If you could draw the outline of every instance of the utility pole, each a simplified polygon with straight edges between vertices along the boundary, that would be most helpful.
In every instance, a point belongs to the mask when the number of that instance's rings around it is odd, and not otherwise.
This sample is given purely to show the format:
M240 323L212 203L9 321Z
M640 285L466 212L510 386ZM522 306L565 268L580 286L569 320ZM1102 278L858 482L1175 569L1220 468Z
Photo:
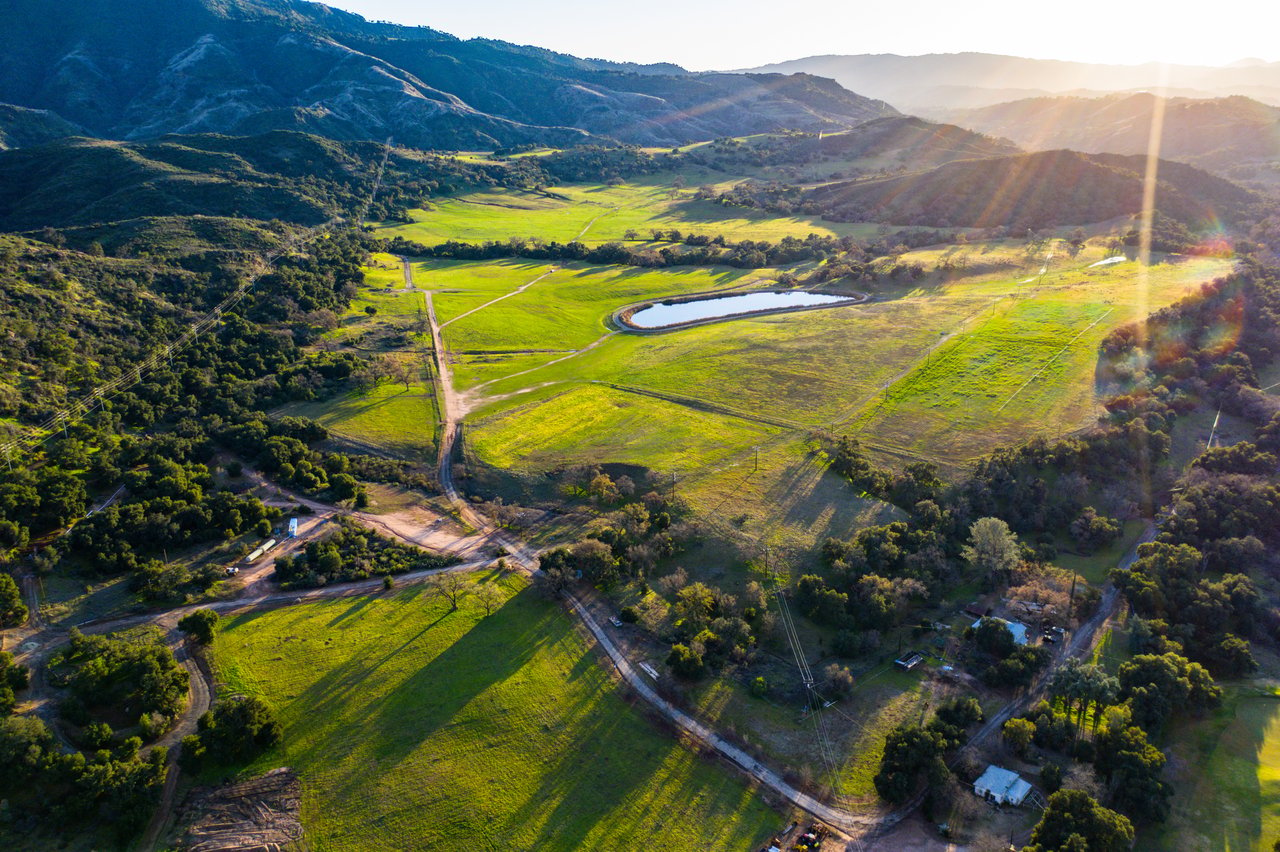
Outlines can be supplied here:
M759 469L759 448L757 445L754 449L754 465L753 472L758 471Z
M1067 618L1069 626L1073 614L1074 606L1074 598L1078 574L1073 570L1073 577L1069 600Z

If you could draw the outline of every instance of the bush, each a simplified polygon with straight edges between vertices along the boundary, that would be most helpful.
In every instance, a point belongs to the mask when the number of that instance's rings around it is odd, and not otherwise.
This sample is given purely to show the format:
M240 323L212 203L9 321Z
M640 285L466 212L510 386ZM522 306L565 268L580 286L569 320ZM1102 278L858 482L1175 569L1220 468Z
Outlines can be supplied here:
M210 609L199 609L185 616L178 623L178 628L200 644L206 645L211 644L214 638L216 625L219 619L218 613Z
M705 666L701 653L683 644L674 644L667 659L667 663L678 677L693 680L701 677L705 671Z
M1061 767L1054 763L1046 763L1040 773L1041 782L1047 793L1052 794L1062 787L1063 774Z

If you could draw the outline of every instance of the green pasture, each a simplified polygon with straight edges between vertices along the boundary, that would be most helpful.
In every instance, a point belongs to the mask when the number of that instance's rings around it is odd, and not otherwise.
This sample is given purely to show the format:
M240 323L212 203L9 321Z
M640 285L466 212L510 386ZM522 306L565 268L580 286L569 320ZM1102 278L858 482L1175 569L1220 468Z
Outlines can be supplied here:
M1280 833L1280 698L1272 691L1249 686L1229 687L1222 706L1207 719L1183 721L1167 737L1172 753L1167 771L1174 788L1171 818L1162 826L1151 827L1139 835L1138 848L1195 852L1269 852Z
M661 399L598 385L587 384L573 386L476 421L468 429L468 452L493 467L529 474L576 463L607 461L642 464L659 471L711 467L742 446L758 443L778 433L778 427L700 410Z
M468 427L469 457L483 467L531 475L576 462L627 462L676 473L705 518L736 521L725 529L733 539L771 541L798 553L829 535L847 535L887 510L875 501L860 502L843 483L827 474L812 433L853 433L890 467L925 458L954 473L982 453L1041 434L1054 437L1090 424L1098 411L1094 377L1098 343L1116 326L1173 301L1229 267L1223 260L1193 259L1156 264L1143 275L1133 262L1091 268L1103 251L1090 246L1032 284L1020 284L1044 262L1014 245L969 246L992 269L1019 263L994 280L989 272L931 273L918 282L883 290L868 304L811 312L745 318L656 335L607 334L606 317L623 304L683 287L690 293L716 284L706 270L558 270L522 293L478 311L444 329L458 383L475 394ZM756 446L764 459L763 470L754 470ZM1081 567L1090 576L1097 575L1095 561Z
M784 822L739 779L691 751L628 704L561 608L537 596L521 579L484 579L502 584L506 602L487 618L473 595L464 598L458 611L416 589L375 597L310 604L225 619L214 648L218 677L227 689L258 695L274 707L284 727L284 742L247 769L255 773L279 766L291 766L303 780L302 817L310 848L330 850L401 849L755 849Z
M883 446L887 454L925 457L949 467L961 467L995 446L1016 443L1038 434L1052 437L1090 424L1098 412L1098 392L1094 379L1099 343L1113 329L1178 300L1204 282L1229 271L1229 263L1209 257L1162 262L1144 270L1133 262L1090 268L1093 254L1084 254L1071 267L1047 274L1041 282L996 288L991 281L950 283L943 292L989 296L989 306L875 397L844 427L867 437L868 444Z
M685 173L690 189L673 191L670 187L671 174L648 176L624 185L578 184L553 187L547 194L530 191L492 191L436 200L430 209L410 211L413 224L387 223L375 231L379 237L401 236L430 246L452 240L475 242L521 237L563 242L578 240L589 244L624 239L628 231L636 231L639 239L649 240L653 229L723 235L732 242L744 239L777 241L787 236L802 238L811 233L827 236L874 236L879 226L862 223L835 223L816 217L781 217L763 211L731 207L692 198L694 185L724 182L724 175L694 168Z
M375 386L364 390L357 390L325 401L293 404L280 413L308 417L322 424L334 436L394 457L415 461L428 461L434 458L436 451L435 439L438 417L433 389L430 383L413 382L407 388L401 383L384 380Z

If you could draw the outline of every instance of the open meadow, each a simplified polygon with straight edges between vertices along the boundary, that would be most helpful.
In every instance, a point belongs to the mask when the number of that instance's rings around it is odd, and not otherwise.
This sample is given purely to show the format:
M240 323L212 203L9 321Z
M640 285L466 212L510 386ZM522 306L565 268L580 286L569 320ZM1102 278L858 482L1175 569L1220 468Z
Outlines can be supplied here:
M891 468L913 460L932 461L954 476L990 449L1039 436L1056 437L1089 425L1100 411L1094 373L1099 341L1113 329L1182 296L1231 268L1228 260L1167 257L1145 270L1129 260L1098 266L1105 250L1091 245L1072 257L1060 253L1043 276L1036 274L1044 261L1012 241L967 247L975 261L906 285L882 285L870 303L802 313L747 317L655 335L611 331L607 321L613 310L643 298L766 282L767 274L694 270L557 269L509 298L490 303L444 326L444 338L461 387L468 388L467 458L474 465L519 480L578 463L624 462L675 476L700 511L750 519L749 535L805 549L827 534L844 534L867 521L865 509L846 487L824 482L822 454L813 434L854 434ZM942 251L921 250L919 262L938 264Z
M364 351L410 360L411 386L389 382L318 405L297 404L288 411L315 417L337 437L388 455L422 461L434 452L439 412L433 389L424 311L428 292L439 321L455 388L462 392L467 417L462 450L482 486L515 500L545 497L546 473L581 463L619 463L653 471L689 499L696 513L742 553L768 545L797 558L828 536L847 537L860 527L892 517L893 509L861 498L827 471L820 435L852 434L889 467L926 459L955 476L985 452L1039 435L1055 437L1089 425L1100 411L1094 374L1098 344L1112 329L1173 301L1231 268L1218 258L1162 256L1145 270L1129 258L1110 262L1100 240L1076 250L1057 238L1034 245L1011 240L922 248L902 255L927 271L918 281L874 283L870 302L816 311L745 317L660 334L633 334L612 325L613 312L635 302L706 292L768 288L781 271L686 267L649 269L511 259L492 261L410 260L408 289L399 257L376 255L357 299L332 336Z
M1185 724L1169 736L1173 746L1170 765L1175 794L1172 803L1172 815L1166 824L1139 836L1139 847L1177 852L1270 852L1280 829L1280 696L1271 688L1250 685L1228 686L1223 705L1207 719Z
M518 579L489 577L480 581L500 583L506 600L488 617L474 596L464 597L457 612L419 588L376 597L311 604L227 619L216 642L217 677L229 689L260 696L275 709L284 726L283 745L259 759L250 771L290 765L303 779L303 822L313 849L437 848L573 850L587 848L700 850L756 847L784 821L735 775L695 754L626 701L566 614Z
M622 185L576 184L557 186L545 192L523 191L492 191L440 199L428 210L411 210L412 224L384 223L375 232L381 237L401 236L430 246L448 241L478 242L519 237L564 242L576 240L591 244L625 239L630 231L648 241L654 229L721 235L733 241L746 239L775 241L787 236L803 238L811 232L826 236L855 235L869 237L876 233L877 225L832 222L816 217L785 217L746 208L727 207L711 201L695 199L692 187L725 183L725 174L693 167L680 173L691 189L672 189L673 173L644 176Z

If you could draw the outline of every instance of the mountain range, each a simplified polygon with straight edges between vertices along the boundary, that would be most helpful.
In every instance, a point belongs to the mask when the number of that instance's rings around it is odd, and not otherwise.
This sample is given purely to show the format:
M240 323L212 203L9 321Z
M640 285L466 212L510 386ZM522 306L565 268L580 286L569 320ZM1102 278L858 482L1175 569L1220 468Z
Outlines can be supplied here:
M1162 106L1159 155L1241 178L1248 178L1257 165L1280 161L1280 109L1240 96L1211 99L1170 98L1163 101L1150 93L1109 95L1099 98L1059 97L1027 99L975 109L959 109L941 113L948 121L969 129L1006 138L1028 149L1068 148L1089 153L1146 154L1157 108Z
M1161 90L1169 96L1208 98L1241 95L1280 107L1280 63L1250 62L1227 67L1183 65L1112 65L1037 59L981 53L958 53L905 56L893 54L829 55L807 57L748 69L744 73L805 73L831 78L848 89L890 102L900 110L930 118L941 118L940 111L987 106L1004 102L1051 95L1096 96L1110 93Z
M417 148L486 149L530 144L568 146L597 137L654 146L785 129L838 130L898 112L887 104L851 92L832 81L808 75L691 73L672 65L641 66L577 58L541 49L482 39L462 40L432 29L371 22L355 15L301 0L65 0L52 15L47 0L0 0L0 102L31 110L48 110L46 121L75 124L87 134L114 139L148 139L171 133L257 133L280 129L302 130L341 140L389 138ZM0 134L17 137L16 126L32 124L30 113L0 113Z

